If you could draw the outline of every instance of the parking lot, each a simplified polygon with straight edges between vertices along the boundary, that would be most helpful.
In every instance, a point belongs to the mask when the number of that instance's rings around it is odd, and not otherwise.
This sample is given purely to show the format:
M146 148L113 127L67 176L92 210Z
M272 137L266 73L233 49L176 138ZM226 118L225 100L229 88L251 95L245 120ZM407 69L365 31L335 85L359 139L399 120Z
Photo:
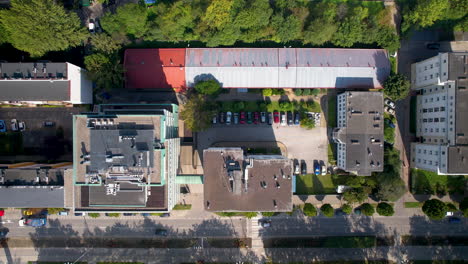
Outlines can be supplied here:
M26 154L38 156L42 156L42 160L57 159L64 160L68 160L67 157L71 158L72 126L72 115L85 111L83 108L75 107L53 107L49 108L35 107L30 108L22 107L17 108L0 108L0 119L5 121L8 132L11 132L11 120L16 119L20 122L24 122L26 127L24 131L15 133L22 133L23 147ZM50 127L46 127L43 123L47 121L52 122ZM0 157L0 160L7 159L11 162L11 157Z
M211 147L214 143L227 142L242 142L244 146L246 142L270 142L275 141L283 143L287 149L287 157L293 159L304 160L307 165L307 173L313 173L313 160L322 160L327 164L328 160L327 151L328 143L326 127L322 126L307 130L298 126L280 126L278 123L271 126L267 124L244 124L232 125L218 124L203 132L198 133L197 138L197 147L199 151Z

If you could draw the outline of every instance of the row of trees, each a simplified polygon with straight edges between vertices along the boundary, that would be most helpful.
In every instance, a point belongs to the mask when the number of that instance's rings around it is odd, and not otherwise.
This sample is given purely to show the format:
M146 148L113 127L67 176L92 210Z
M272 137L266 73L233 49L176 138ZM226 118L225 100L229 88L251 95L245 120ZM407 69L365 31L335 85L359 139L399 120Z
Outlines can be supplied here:
M384 216L393 216L394 212L393 206L388 203L382 202L377 205L376 210L371 204L367 203L362 204L359 208L363 214L367 216L371 216L377 211L378 214ZM329 217L333 217L335 214L335 209L331 205L327 203L328 204L323 204L320 208L320 210L324 216ZM318 214L317 210L314 205L307 202L304 206L303 211L306 216L312 217ZM353 208L349 204L345 204L340 208L343 213L347 214L351 214Z

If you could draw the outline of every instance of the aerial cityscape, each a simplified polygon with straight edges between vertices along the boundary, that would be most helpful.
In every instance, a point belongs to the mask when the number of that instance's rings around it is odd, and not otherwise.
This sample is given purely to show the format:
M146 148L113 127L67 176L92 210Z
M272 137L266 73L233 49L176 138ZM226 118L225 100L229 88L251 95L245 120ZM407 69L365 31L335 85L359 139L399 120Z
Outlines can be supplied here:
M468 261L468 0L7 0L0 0L0 263L120 263L251 264L255 263L324 264L460 264Z

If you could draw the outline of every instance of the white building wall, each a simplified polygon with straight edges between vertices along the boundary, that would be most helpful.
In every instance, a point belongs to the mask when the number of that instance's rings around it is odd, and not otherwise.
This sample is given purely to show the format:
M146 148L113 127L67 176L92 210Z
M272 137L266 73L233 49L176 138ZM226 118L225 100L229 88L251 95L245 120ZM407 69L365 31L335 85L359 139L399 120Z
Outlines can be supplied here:
M412 149L412 166L415 168L427 170L437 172L440 164L441 150L441 145L434 145L417 143L413 143L411 147Z
M77 66L67 62L67 75L70 82L70 103L75 104L92 104L93 100L93 93L92 82L86 78L85 74L85 70Z
M346 144L338 143L336 147L337 147L337 164L338 168L345 170L346 170Z
M341 93L343 94L338 95L336 101L337 99L337 104L336 102L337 108L337 126L340 128L346 127L346 118L347 98L345 93Z

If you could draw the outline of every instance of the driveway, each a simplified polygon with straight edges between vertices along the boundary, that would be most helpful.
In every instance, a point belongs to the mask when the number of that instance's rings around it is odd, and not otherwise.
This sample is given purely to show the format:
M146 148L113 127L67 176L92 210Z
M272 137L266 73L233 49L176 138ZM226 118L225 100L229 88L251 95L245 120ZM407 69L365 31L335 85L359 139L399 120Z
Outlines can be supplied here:
M283 127L278 125L269 126L269 125L219 125L205 131L197 134L197 148L201 156L203 150L208 148L215 143L226 142L242 142L242 146L247 142L273 142L275 141L283 143L287 149L287 158L302 160L306 161L308 173L312 173L314 160L321 160L327 163L328 161L327 150L328 144L326 127L318 127L311 130L307 130L297 126L287 126Z

